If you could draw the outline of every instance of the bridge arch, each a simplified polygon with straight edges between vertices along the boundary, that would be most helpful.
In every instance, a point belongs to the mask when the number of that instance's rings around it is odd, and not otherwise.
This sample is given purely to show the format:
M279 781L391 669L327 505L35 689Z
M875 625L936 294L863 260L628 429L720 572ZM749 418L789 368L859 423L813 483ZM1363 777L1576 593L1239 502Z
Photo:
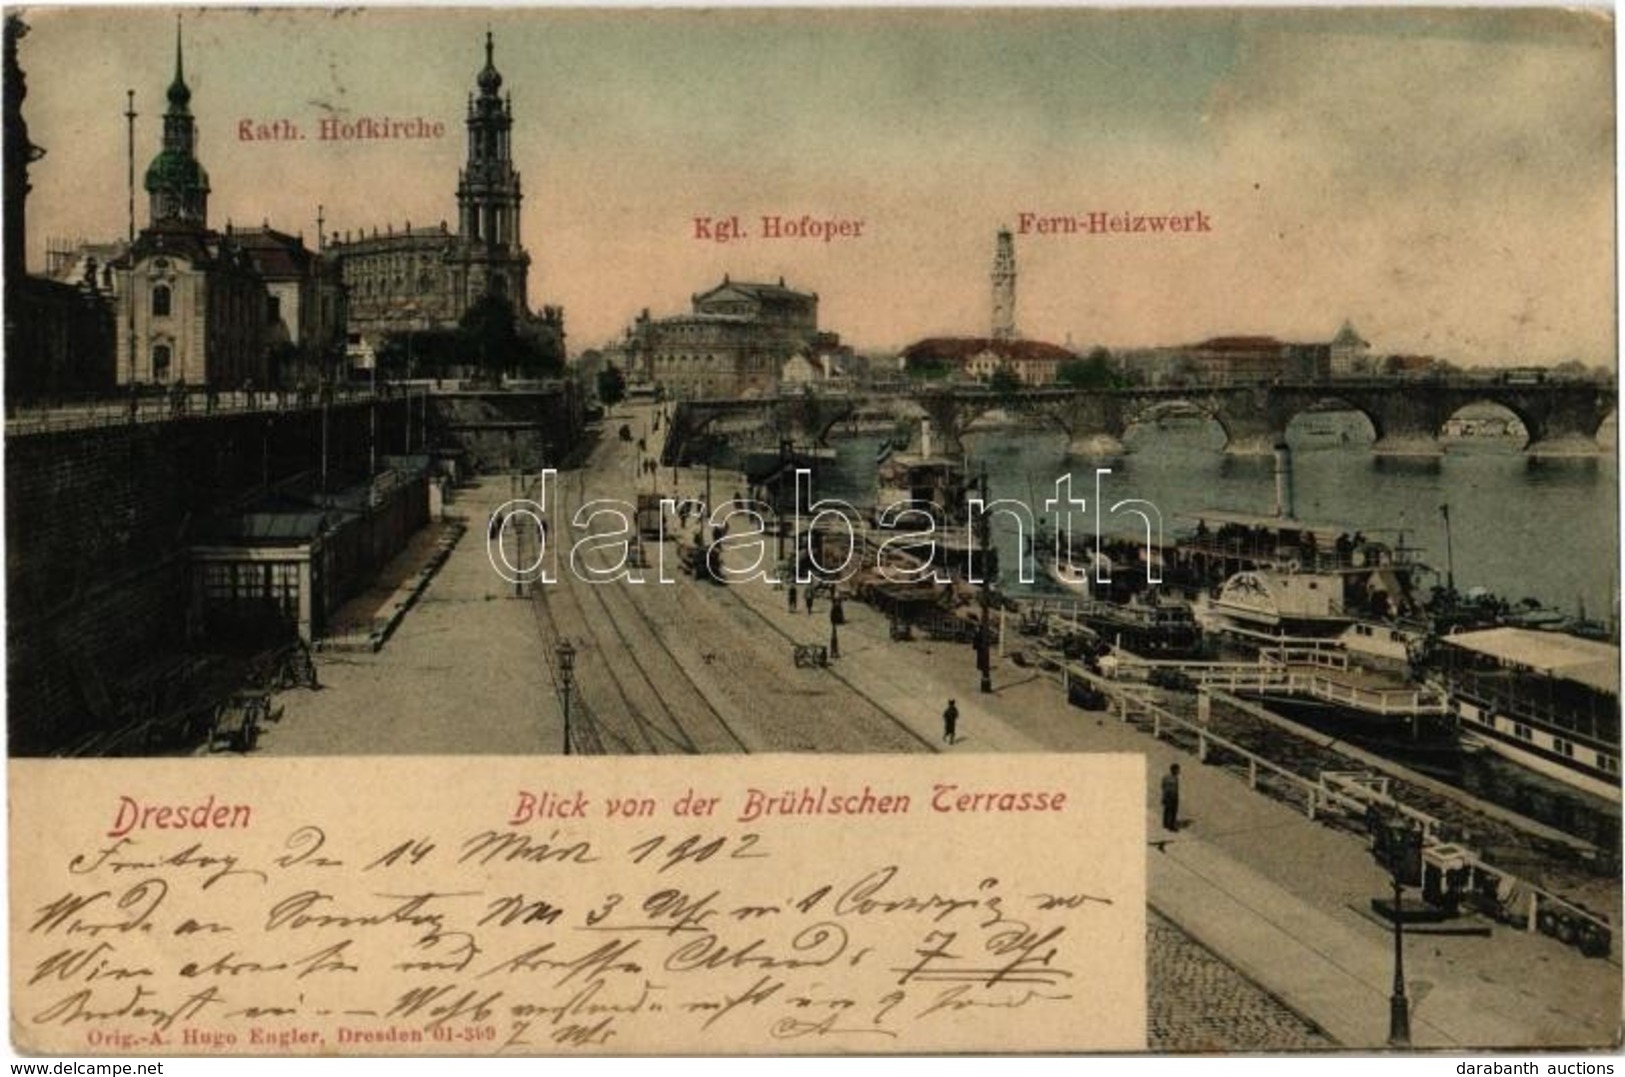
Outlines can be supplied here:
M1283 439L1304 448L1327 447L1333 444L1368 448L1380 441L1384 433L1380 416L1352 401L1336 395L1329 394L1284 409ZM1345 429L1318 434L1312 429L1318 416L1337 416L1356 415L1367 429L1356 433Z
M1519 450L1528 447L1536 439L1535 429L1528 418L1502 401L1487 396L1479 400L1464 401L1446 417L1438 434L1443 442L1453 448L1470 447L1476 439L1479 444L1487 444L1489 438L1516 439Z
M1222 450L1232 443L1235 435L1221 408L1211 401L1206 401L1196 394L1184 397L1162 397L1138 403L1125 415L1124 428L1120 438L1126 446L1133 448L1148 428L1153 428L1172 420L1188 419L1203 423L1209 432L1203 448Z

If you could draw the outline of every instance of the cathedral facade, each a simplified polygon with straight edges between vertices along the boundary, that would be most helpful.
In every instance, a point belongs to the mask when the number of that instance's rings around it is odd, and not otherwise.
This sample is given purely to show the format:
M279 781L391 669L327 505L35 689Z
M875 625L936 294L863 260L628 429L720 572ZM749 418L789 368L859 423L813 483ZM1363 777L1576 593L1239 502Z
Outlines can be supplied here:
M148 167L143 184L149 200L149 224L136 239L133 249L115 265L118 305L116 378L120 384L267 385L272 381L267 342L268 295L250 255L227 236L208 228L209 178L195 155L195 124L190 110L191 92L185 81L181 44L177 28L175 75L168 89L161 150Z
M511 95L501 95L502 77L495 67L493 39L487 32L485 65L476 77L477 94L470 97L466 114L467 156L457 187L458 227L453 232L444 220L432 227L393 226L363 234L335 236L326 253L337 261L346 293L349 337L353 346L375 351L388 334L455 329L468 309L489 294L509 300L521 325L531 317L527 305L529 259L521 235L521 175L513 168L511 138L513 120Z

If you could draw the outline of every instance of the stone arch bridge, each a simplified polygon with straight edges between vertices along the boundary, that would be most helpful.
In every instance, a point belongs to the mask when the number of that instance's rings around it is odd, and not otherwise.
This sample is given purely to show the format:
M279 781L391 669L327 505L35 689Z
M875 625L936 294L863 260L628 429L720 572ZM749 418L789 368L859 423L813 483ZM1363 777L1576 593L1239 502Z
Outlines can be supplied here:
M708 433L751 431L759 440L790 440L800 444L822 444L837 427L861 418L931 419L938 443L952 452L974 422L997 409L1060 429L1079 453L1121 440L1131 425L1171 412L1206 415L1221 426L1226 438L1225 452L1265 453L1282 440L1291 421L1300 414L1348 409L1365 414L1375 432L1374 452L1435 454L1443 450L1438 437L1446 421L1468 405L1488 403L1504 407L1518 418L1528 433L1526 452L1595 450L1597 432L1616 407L1616 389L1611 385L1559 382L1520 384L1467 380L1418 382L1375 380L1213 387L1096 389L1037 389L1005 394L974 386L840 395L679 402L673 407L664 454L669 464L695 449Z

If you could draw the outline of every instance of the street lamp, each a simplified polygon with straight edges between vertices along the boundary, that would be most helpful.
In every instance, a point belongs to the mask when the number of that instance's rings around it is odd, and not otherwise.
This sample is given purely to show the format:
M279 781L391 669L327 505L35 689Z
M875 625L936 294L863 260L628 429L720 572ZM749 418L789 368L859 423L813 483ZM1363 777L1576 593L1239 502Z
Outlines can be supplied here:
M976 640L977 662L980 675L980 692L987 694L994 692L991 677L990 643L988 629L990 602L989 581L990 548L991 544L989 515L986 509L988 481L985 463L980 479L983 507L977 518L978 538L977 546L982 560L982 577L979 595L980 611Z
M555 650L558 671L563 700L563 755L571 756L570 710L574 663L576 655L576 650L567 639L559 641Z
M1408 1000L1405 988L1403 960L1403 889L1405 885L1420 885L1422 881L1422 833L1408 820L1396 814L1383 818L1378 825L1374 850L1377 860L1389 869L1393 891L1392 913L1394 946L1394 972L1390 1006L1390 1029L1388 1041L1391 1046L1409 1046L1411 1041Z
M1447 548L1447 588L1453 599L1455 593L1453 567L1453 552L1450 511L1448 504L1441 504L1440 510L1444 523Z
M832 591L829 613L830 629L830 641L827 655L833 660L840 657L838 633L838 627L844 620L844 614L838 592Z

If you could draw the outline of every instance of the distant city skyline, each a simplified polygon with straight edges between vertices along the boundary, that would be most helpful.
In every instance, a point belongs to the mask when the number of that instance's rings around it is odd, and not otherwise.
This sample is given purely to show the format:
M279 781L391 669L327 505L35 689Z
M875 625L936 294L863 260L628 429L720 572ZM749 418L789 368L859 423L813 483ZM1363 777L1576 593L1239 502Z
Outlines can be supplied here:
M1553 10L1103 11L683 11L182 10L199 157L211 177L210 225L272 225L314 241L319 203L329 232L456 224L456 175L465 153L462 117L489 27L514 115L513 154L524 179L523 241L533 256L529 305L562 304L574 352L612 341L642 308L669 315L727 275L819 292L821 324L860 348L893 348L930 335L990 333L990 273L998 228L1015 232L1017 328L1027 338L1116 348L1174 344L1236 333L1327 341L1348 318L1380 353L1428 353L1466 365L1563 362L1612 365L1616 349L1613 46L1609 13ZM42 270L49 238L121 239L125 231L125 89L136 90L136 181L157 148L164 91L173 73L174 8L27 10L32 31L20 46L30 138L48 151L31 169L29 263ZM838 222L834 237L764 238L762 217ZM698 221L736 218L750 238L723 242ZM1142 216L1146 229L1089 233L1092 223ZM1155 232L1150 219L1167 215L1207 227Z

